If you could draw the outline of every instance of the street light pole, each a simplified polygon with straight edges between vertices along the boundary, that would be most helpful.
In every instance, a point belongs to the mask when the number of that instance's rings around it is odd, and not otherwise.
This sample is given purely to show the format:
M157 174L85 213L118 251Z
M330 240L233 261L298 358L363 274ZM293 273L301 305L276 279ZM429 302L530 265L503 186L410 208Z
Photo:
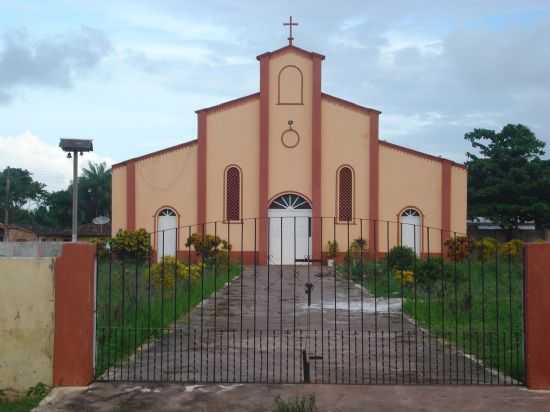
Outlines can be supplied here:
M77 242L77 233L78 221L77 217L78 211L78 152L74 150L73 155L73 189L72 220L72 242Z
M73 202L72 209L72 242L77 242L77 235L78 221L77 217L78 203L78 155L82 156L84 152L89 152L93 151L93 145L91 140L85 139L60 139L59 147L67 153L67 157L71 159L71 152L73 159L73 194L72 198Z

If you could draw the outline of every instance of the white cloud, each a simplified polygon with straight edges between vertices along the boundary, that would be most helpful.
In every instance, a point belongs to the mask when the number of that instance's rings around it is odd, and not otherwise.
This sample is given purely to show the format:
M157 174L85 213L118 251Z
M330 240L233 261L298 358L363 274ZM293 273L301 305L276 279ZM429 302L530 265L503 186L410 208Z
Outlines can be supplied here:
M4 169L7 166L26 169L32 173L35 180L39 181L46 184L48 190L58 190L66 188L69 185L72 178L72 160L67 159L66 154L56 145L47 143L37 136L32 134L29 130L17 136L0 136L0 169ZM94 152L89 153L85 153L83 157L79 159L80 170L88 165L88 161L97 162L106 162L109 167L114 162L110 158L101 156Z
M443 114L436 112L426 112L424 113L417 113L409 115L397 113L393 114L388 114L383 117L382 131L385 136L384 139L390 140L394 137L405 136L421 132L424 129L444 120L445 116Z

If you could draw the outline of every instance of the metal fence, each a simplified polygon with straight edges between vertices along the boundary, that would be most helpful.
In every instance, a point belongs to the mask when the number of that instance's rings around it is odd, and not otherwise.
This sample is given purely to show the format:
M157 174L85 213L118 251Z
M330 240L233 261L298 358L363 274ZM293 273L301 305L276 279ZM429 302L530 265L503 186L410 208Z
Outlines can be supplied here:
M463 235L414 224L363 219L339 223L336 218L282 217L211 223L167 229L132 240L111 240L110 249L99 252L97 270L95 371L97 380L143 382L238 383L434 384L522 384L524 374L523 301L523 269L521 244L514 242L499 244L489 239L473 242Z

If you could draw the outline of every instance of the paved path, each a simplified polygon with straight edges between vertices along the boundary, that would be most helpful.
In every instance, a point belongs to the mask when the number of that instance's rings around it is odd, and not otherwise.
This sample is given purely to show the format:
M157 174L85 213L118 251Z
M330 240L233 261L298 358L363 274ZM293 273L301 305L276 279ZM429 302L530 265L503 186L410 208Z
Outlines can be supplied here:
M485 386L462 386L376 385L370 386L348 385L170 385L151 385L96 383L89 387L77 389L67 388L56 388L50 397L45 399L36 412L82 411L91 412L132 411L201 412L271 412L276 396L285 399L314 394L319 412L378 412L409 411L416 412L463 411L484 412L488 411L509 412L539 412L547 411L550 404L550 392L531 392L519 387Z
M502 382L505 377L496 375L450 345L431 336L419 328L402 312L400 299L374 299L364 289L324 268L308 266L291 267L271 266L245 269L242 275L193 310L190 316L178 321L174 330L139 350L131 359L108 372L105 378L110 380L214 383L218 382L263 383L301 383L307 380L307 369L304 365L309 364L309 381L313 383L456 383L460 384ZM312 285L311 303L305 291L307 282Z

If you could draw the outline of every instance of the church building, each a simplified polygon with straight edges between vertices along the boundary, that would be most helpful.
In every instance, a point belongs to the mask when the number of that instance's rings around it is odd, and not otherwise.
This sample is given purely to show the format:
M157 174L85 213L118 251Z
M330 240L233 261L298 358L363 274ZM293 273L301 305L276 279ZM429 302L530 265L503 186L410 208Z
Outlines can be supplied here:
M370 256L380 253L397 244L409 245L418 255L441 250L442 242L452 236L466 233L467 173L465 167L452 161L381 140L379 133L381 111L322 92L322 72L325 56L294 46L291 33L288 46L258 55L260 81L258 92L196 111L197 138L189 141L113 165L112 172L112 230L144 228L151 233L152 245L158 255L187 254L186 240L190 233L212 233L230 241L233 253L239 254L247 262L292 264L298 261L319 260L333 238L338 240L340 252L345 252L350 239L363 238Z

